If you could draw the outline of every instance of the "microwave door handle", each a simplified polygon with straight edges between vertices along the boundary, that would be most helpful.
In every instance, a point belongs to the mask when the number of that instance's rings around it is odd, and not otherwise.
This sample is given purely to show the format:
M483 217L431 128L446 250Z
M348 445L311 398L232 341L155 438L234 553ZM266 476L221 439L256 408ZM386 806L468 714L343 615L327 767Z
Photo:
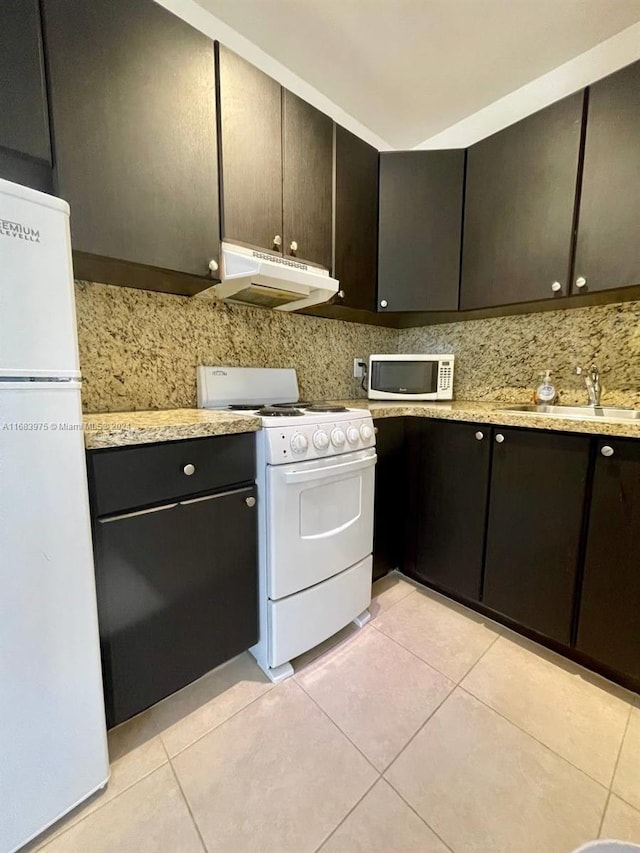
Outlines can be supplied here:
M285 472L283 478L285 483L289 484L293 484L317 480L326 479L339 474L351 473L375 465L378 456L375 454L364 459L353 461L336 465L327 466L307 471L289 471Z

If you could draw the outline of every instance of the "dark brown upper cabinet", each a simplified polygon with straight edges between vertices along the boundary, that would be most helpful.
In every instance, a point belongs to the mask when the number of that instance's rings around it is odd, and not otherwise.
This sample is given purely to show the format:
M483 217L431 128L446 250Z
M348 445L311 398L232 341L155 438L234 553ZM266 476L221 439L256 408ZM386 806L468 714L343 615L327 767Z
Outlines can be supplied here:
M332 247L333 123L331 119L282 87L276 82L222 45L218 45L218 59L222 228L223 239L274 252L331 268Z
M573 293L584 293L640 284L640 61L590 86L588 93L587 119L583 175L579 215Z
M223 239L255 247L281 251L282 245L282 147L281 88L280 84L223 46L216 43L218 72L221 178L221 223Z
M77 4L74 0L43 0L58 191L71 205L72 244L74 252L198 276L177 289L188 294L208 286L209 261L218 259L219 243L214 57L214 42L151 0L94 0ZM144 286L172 290L156 271Z
M0 4L0 177L50 193L53 189L50 139L39 7L37 0L3 0Z
M333 170L333 120L292 93L283 89L283 247L285 255L305 259L332 269L332 194Z
M568 295L583 110L583 92L564 99L477 143L468 149L467 160L460 308L466 310L541 300Z
M381 152L380 157L378 277L377 310L382 311L455 311L458 307L459 272L464 173L464 150L443 151Z
M335 125L335 219L334 274L341 284L337 303L351 308L376 311L378 216L378 169L379 155L377 150L342 127Z

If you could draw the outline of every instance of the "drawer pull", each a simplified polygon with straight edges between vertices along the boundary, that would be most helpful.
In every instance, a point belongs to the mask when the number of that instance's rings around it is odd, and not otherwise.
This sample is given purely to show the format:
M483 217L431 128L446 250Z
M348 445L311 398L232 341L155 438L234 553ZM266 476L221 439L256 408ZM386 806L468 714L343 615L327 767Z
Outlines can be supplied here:
M116 515L98 519L100 524L101 524L147 515L166 510L172 509L178 506L177 502L168 504L147 509L124 514Z
M181 506L188 506L192 504L200 503L242 493L247 491L246 486L245 488L229 490L186 500L179 502Z
M601 454L606 457L610 457L614 455L614 449L610 446L606 445L601 448Z
M186 476L190 476L194 474L196 470L195 466L191 463L189 463L184 466L183 471Z
M256 501L255 497L251 496L245 499L245 501L246 505L250 508L252 508L256 505Z

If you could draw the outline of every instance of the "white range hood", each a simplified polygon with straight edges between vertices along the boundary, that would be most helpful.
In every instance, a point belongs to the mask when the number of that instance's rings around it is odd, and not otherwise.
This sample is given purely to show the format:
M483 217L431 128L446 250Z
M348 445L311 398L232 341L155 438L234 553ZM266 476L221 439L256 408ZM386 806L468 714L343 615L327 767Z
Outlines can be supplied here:
M325 302L338 292L339 282L330 276L327 270L309 265L294 258L287 258L223 242L221 246L221 282L213 286L213 290L218 298L239 303L285 311L291 311Z

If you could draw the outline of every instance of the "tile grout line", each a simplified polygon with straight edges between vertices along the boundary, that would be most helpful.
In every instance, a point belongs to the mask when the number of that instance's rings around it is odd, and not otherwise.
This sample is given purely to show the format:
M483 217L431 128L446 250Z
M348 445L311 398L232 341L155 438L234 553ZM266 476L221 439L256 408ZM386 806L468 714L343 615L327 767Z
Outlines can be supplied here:
M373 788L373 787L379 783L382 778L380 774L372 783L353 806L329 833L314 850L314 853L319 853L324 846L343 824L347 819L367 796Z
M390 780L385 777L382 777L385 781L405 804L418 818L439 840L446 849L454 853L453 848L447 843L444 840L436 831L416 810L405 798L402 794L393 784Z
M96 806L96 808L84 815L56 834L33 849L32 853L39 853L56 840L109 804L116 801L125 793L167 764L171 764L172 760L210 733L218 728L270 692L276 685L271 683L264 692L260 694L203 734L171 756L162 737L162 731L158 731L153 737L158 739L166 758L162 763L140 777L120 791L115 796ZM118 761L125 757L129 753L125 753ZM33 843L38 840L34 838ZM126 725L127 721L121 725Z
M457 681L434 664L424 659L397 639L386 633L382 628L378 627L372 622L370 626L388 639L392 641L415 657L423 663L430 667L434 670L457 686L462 679L466 678L469 673L487 652L502 635L497 633L495 637L474 663L471 666L469 670L465 672L461 679Z
M438 674L445 678L455 686L458 683L448 675L440 670L430 662L426 661L410 649L380 629L376 628L374 624L370 623L369 627L373 628L383 637L396 645L404 651L409 653L412 657Z
M459 687L462 683L475 668L483 659L498 641L502 636L502 634L497 634L495 638L489 645L481 654L477 659L469 668L462 677L457 683Z
M235 717L247 708L267 695L273 690L277 688L277 684L270 682L266 690L253 698L246 704L239 708L227 717L200 735L188 744L178 750L174 755L170 755L162 737L162 732L158 733L161 739L168 756L168 760L171 761L212 732L216 730Z
M161 745L167 757L163 762L121 790L118 794L98 805L92 810L75 821L65 828L61 828L59 832L32 849L32 853L39 853L55 841L56 841L80 824L97 813L102 809L117 800L124 794L169 763L170 761L163 743L161 741ZM37 842L37 837L29 843L33 844ZM64 816L59 819L62 821L66 818ZM83 804L80 804L76 807L80 808ZM159 738L159 735L154 735Z
M454 693L457 687L456 684L453 688L437 705L409 739L406 743L393 759L388 763L382 772L382 776L386 779L384 775L397 760L434 716L436 713Z
M616 774L622 753L625 740L630 724L634 705L630 705L626 725L621 740L613 770L612 776L599 825L598 832L598 838L601 837L604 822L612 795L614 794L613 790L613 786Z
M378 769L360 748L356 745L348 734L341 729L341 728L307 690L295 679L296 684L321 712L328 720L351 744L362 756L378 775L380 778L382 774Z
M169 765L174 778L193 824L202 845L204 853L208 853L209 849L208 845L206 844L201 832L200 828L196 820L188 800L182 786L176 771L170 759L169 761Z
M461 684L456 687L494 713L525 735L530 738L577 771L583 775L590 781L596 784L607 792L610 788L604 783L590 775L591 774L579 767L563 755L559 753L553 748L512 720L503 713L490 705Z

